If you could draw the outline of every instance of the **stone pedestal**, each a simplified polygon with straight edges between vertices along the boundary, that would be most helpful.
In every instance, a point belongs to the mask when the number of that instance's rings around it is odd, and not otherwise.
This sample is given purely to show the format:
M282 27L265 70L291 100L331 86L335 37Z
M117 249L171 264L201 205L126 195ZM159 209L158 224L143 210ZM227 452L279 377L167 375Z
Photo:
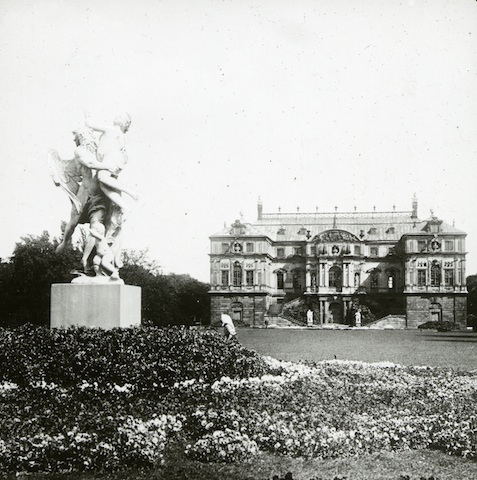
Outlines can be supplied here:
M53 284L51 290L51 305L50 328L65 328L76 326L94 327L108 329L119 327L127 328L141 325L141 287L112 283L114 284Z

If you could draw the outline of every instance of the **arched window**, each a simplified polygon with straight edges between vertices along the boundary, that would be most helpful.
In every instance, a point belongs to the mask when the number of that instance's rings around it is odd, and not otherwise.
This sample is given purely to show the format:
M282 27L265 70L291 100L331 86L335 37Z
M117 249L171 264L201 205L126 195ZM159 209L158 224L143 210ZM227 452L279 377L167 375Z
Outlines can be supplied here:
M387 276L387 287L389 291L396 291L397 285L397 272L393 269L391 269L386 272Z
M442 316L442 308L440 304L438 303L430 303L429 307L430 315L430 320L433 321L437 322L441 320Z
M329 287L340 288L342 287L341 283L342 279L341 270L338 266L334 266L330 268L329 273Z
M241 286L242 284L242 268L239 262L235 262L233 268L233 285L236 286Z
M440 286L441 280L441 268L440 264L436 261L434 261L431 265L431 269L430 273L431 277L431 285L432 287L436 287Z
M355 272L354 275L354 287L359 287L360 285L361 280L360 279L360 274L359 272Z
M284 287L284 273L281 271L279 271L276 273L277 277L277 289L283 289Z

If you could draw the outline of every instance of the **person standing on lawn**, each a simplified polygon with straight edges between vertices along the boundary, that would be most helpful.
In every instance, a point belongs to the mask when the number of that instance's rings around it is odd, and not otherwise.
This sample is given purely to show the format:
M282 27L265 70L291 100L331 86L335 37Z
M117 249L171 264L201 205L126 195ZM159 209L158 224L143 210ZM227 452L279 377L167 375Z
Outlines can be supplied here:
M224 335L227 340L235 340L237 339L236 334L236 330L231 317L227 314L221 314L221 319L222 325L224 329Z

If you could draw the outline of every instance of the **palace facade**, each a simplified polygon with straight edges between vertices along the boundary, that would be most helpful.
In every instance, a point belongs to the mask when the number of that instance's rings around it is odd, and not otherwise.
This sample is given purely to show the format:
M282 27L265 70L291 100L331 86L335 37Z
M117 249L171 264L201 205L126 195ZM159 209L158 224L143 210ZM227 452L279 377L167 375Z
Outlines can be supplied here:
M211 236L210 262L212 323L219 322L221 313L230 313L236 322L255 327L264 326L268 319L278 317L288 311L311 308L314 313L314 324L340 323L353 324L355 310L367 308L375 319L391 317L402 318L404 327L415 328L424 322L441 320L453 322L464 328L466 323L465 233L433 215L425 220L418 219L418 202L414 197L411 211L368 212L292 213L264 213L262 204L259 199L257 220L251 224L237 220L230 226Z

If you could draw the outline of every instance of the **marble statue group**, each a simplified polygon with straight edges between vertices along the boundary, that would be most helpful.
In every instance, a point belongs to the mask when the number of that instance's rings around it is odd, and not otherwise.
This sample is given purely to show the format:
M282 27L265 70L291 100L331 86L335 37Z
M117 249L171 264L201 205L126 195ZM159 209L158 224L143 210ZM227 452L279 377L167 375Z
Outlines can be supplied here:
M73 132L73 138L76 145L73 159L63 160L55 150L50 150L48 157L50 172L54 181L69 197L72 206L70 218L65 227L63 238L57 249L58 253L62 252L71 240L73 233L79 224L89 224L89 234L85 242L82 260L82 270L72 283L97 283L122 281L119 277L119 268L121 268L121 231L125 216L130 209L125 194L136 201L138 197L134 191L119 181L118 177L128 160L125 148L125 135L131 124L131 117L126 113L115 118L112 125L99 125L91 122L89 115L85 113L85 124Z

